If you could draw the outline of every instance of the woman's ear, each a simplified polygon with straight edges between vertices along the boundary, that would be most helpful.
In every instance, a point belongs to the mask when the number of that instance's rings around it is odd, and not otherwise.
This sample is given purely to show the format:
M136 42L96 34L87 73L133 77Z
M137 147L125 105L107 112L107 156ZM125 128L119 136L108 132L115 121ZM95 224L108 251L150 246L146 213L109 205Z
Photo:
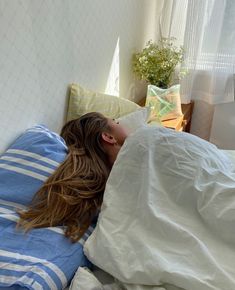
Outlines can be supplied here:
M116 144L117 142L116 140L113 136L113 135L107 132L102 132L102 140L110 144Z

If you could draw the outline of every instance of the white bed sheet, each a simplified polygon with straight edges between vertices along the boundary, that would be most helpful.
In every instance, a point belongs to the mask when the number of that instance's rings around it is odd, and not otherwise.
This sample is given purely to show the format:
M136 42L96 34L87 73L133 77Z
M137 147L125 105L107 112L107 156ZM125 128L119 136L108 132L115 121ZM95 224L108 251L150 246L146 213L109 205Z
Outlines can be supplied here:
M235 289L235 233L234 229L235 219L235 168L231 161L234 156L234 152L229 152L225 154L214 146L202 140L197 140L196 145L194 143L196 137L189 134L185 135L161 128L156 133L148 129L144 132L139 131L123 147L113 168L107 185L101 213L96 229L85 244L85 253L92 262L111 274L124 284L127 289L167 289L208 290Z
M103 289L110 290L122 290L124 286L122 286L120 282L116 282L114 277L109 274L103 270L95 266L92 272L86 269L79 268L77 272L74 277L73 281L70 286L64 290L105 290ZM124 289L134 290L144 290L142 289L149 290L147 289L156 290L178 290L183 289L172 285L166 285L167 288L160 287L156 287L139 285L126 285ZM231 161L235 164L235 150L223 150L221 151L227 154Z

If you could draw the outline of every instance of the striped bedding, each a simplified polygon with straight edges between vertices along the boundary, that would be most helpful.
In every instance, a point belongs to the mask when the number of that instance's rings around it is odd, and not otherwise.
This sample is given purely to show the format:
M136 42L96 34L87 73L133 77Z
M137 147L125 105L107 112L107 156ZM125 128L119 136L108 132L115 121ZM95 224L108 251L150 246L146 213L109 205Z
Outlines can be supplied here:
M63 141L60 137L43 126L36 126L28 130L17 139L14 143L0 158L0 288L12 287L9 289L63 289L70 281L79 266L89 266L89 262L85 257L83 253L83 244L93 230L92 225L88 230L82 239L77 243L72 243L64 236L62 227L53 227L33 230L26 234L19 229L16 229L16 224L18 217L17 211L25 209L35 193L49 176L65 158L67 151L66 147Z

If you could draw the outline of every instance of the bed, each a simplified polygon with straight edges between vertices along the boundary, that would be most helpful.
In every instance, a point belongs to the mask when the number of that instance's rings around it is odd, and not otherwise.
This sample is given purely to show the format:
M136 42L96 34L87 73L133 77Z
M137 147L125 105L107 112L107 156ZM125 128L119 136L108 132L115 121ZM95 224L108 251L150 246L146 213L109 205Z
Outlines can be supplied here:
M148 108L141 108L136 104L124 99L112 97L87 90L73 83L70 87L70 99L67 120L75 118L88 111L99 111L110 117L119 119L135 137L131 142L140 143L137 151L128 149L133 147L133 143L123 149L112 171L106 190L103 205L96 228L93 224L78 243L72 244L63 235L63 228L57 227L34 230L26 234L16 227L18 211L26 208L34 194L46 179L66 157L67 149L63 139L44 125L36 125L24 131L1 156L0 161L0 279L0 287L10 289L60 289L69 288L73 290L116 289L141 289L162 290L183 289L188 290L235 289L233 266L235 261L233 244L234 206L233 192L235 153L231 151L219 151L212 145L203 141L198 148L192 148L191 153L182 150L180 145L177 152L183 156L196 154L201 156L200 147L207 147L206 155L199 160L210 162L216 156L216 168L225 173L223 179L211 196L219 196L213 205L219 211L222 191L226 187L227 204L223 204L225 210L219 212L219 216L226 217L212 220L206 215L210 211L211 199L206 200L206 208L202 196L198 199L192 193L194 208L190 207L191 202L184 185L181 189L182 195L169 202L170 198L166 193L175 191L174 187L180 176L174 161L166 157L167 151L159 159L155 148L151 147L151 152L142 149L153 144L154 127L146 124L150 113ZM159 140L159 146L164 146L161 140L179 140L182 133L171 131L156 125L164 138ZM164 178L164 171L157 171L156 166L163 169L162 164L167 164L172 169L171 184ZM161 184L161 198L157 201L151 178ZM188 221L193 217L193 223L182 229L182 220ZM161 209L171 208L167 221ZM181 164L187 165L192 178L195 174L184 159ZM197 185L209 186L205 180L199 179ZM152 204L159 204L157 213ZM187 143L194 137L188 134ZM140 221L137 225L136 220Z
M95 227L91 225L80 241L74 244L64 237L62 227L38 229L25 234L21 229L15 229L18 218L18 211L25 209L32 199L34 194L65 158L67 153L67 148L62 138L44 125L39 124L22 131L21 133L1 155L0 160L0 274L0 287L12 289L62 289L69 285L78 267L91 267L91 263L87 259L82 251L84 243ZM129 130L134 130L133 126L140 126L142 119L146 119L147 109L142 109L136 104L127 100L90 91L76 84L70 84L70 101L67 119L74 118L88 111L100 111L109 116L117 118L128 114L122 121L130 125Z

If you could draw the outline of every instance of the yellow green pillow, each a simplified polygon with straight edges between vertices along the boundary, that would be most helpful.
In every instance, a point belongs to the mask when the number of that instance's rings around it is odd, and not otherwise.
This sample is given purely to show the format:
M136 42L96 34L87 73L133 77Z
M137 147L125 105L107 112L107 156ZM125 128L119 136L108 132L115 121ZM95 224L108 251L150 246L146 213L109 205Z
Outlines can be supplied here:
M96 92L88 89L84 88L78 84L70 84L70 93L68 110L67 117L67 121L77 118L86 113L91 112L99 112L110 118L118 118L132 112L137 110L141 107L135 103L129 100L119 97Z

